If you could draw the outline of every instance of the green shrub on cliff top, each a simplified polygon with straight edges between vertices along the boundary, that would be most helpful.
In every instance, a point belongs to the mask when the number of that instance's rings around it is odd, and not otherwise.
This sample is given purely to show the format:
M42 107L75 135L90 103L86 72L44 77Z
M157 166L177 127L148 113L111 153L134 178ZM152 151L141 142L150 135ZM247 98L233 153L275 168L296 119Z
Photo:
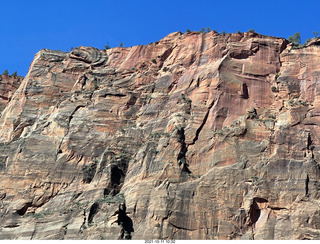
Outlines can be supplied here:
M301 43L301 39L300 34L301 33L297 32L292 36L289 36L288 39L289 42L291 42L296 45L300 45Z

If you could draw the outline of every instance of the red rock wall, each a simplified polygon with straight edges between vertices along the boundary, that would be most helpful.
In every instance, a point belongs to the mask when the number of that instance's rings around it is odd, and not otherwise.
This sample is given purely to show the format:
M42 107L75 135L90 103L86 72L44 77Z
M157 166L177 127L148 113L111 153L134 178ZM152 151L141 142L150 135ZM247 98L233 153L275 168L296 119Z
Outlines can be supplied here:
M1 76L0 74L0 112L5 108L7 104L11 99L15 91L16 91L20 84L23 78L24 77L18 76L11 76L2 74Z
M0 239L236 239L319 239L319 166L318 103L319 45L316 39L304 48L294 48L284 39L250 33L220 35L214 32L182 34L178 32L171 34L158 42L143 46L102 50L86 47L75 48L71 53L43 50L36 55L29 71L0 118L0 210L1 222Z

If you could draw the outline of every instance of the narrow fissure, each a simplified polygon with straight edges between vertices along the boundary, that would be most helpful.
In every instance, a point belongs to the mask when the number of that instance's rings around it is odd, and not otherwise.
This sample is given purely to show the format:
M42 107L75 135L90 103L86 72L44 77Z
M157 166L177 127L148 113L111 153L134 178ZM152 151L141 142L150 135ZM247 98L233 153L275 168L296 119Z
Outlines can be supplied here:
M189 165L187 164L186 157L187 149L188 151L185 141L185 137L184 128L182 128L177 131L178 136L178 140L181 145L180 151L177 157L177 161L179 165L181 168L182 172L186 172L186 173L190 174L191 172L188 167Z
M74 114L81 108L86 107L83 105L78 105L75 109L70 115L68 119L68 127L66 132L64 136L61 140L59 145L57 154L56 155L56 161L58 156L58 154L61 152L59 151L63 152L61 150L61 146L65 138L68 134L70 129L70 123L73 118Z
M308 196L309 194L309 176L307 175L305 182L305 196Z
M307 143L307 149L310 150L311 150L312 141L310 133L308 134Z
M86 211L84 208L83 212L84 210L83 214L84 218L82 225L80 226L79 233L83 233L83 229L84 230L87 228L85 224L86 222L87 217L86 216Z
M179 229L189 231L194 231L197 229L191 229L179 226L176 225L170 222L168 222L168 223L177 229Z
M199 135L207 120L211 109L213 106L216 100L214 99L209 106L206 113L202 123L201 123L200 127L196 130L196 134L192 142L193 143L188 144L188 146L190 145L194 145L195 143L198 139Z
M74 114L81 108L86 107L83 105L78 105L75 109L71 114L69 117L68 121L68 125L70 128L70 123L73 118Z

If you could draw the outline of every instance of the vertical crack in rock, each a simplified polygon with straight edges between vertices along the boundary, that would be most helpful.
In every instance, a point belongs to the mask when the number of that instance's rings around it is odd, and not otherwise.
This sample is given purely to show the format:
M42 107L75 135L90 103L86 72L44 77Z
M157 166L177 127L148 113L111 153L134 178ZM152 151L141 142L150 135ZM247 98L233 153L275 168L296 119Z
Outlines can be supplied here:
M78 105L71 114L68 119L68 128L70 128L70 123L73 118L74 114L81 108L84 108L86 106L82 105Z
M311 150L312 141L310 133L308 133L307 144L307 149L310 150Z
M309 194L309 176L308 173L305 181L305 196L307 196L308 198Z
M73 119L74 115L80 108L84 108L86 106L82 105L78 105L73 111L70 115L68 119L67 131L66 132L64 136L61 140L59 145L57 154L56 155L56 161L58 156L58 155L61 150L62 153L61 149L61 146L65 138L68 134L69 133L71 120Z
M63 234L63 240L66 235L68 230L67 225L68 227L68 223L62 226Z
M187 89L189 89L194 81L194 79L191 79L190 83L189 84Z
M159 235L159 239L166 239L164 238L163 238L162 234L163 236L163 233L164 221L169 219L172 213L172 211L170 210L168 210L166 216L164 216L161 220L161 227Z
M36 233L36 225L35 225L31 235L30 240L34 240L33 239Z
M186 172L186 173L190 174L191 172L188 167L188 165L186 159L186 154L188 149L187 148L185 141L185 137L184 128L179 128L177 132L178 136L178 140L181 145L180 151L177 157L177 161L179 165L181 168L182 172Z
M307 143L307 147L308 153L311 157L312 158L314 158L314 153L313 151L315 147L313 144L312 138L311 137L311 133L308 133Z
M194 145L198 139L200 133L202 129L206 123L207 120L211 109L215 103L219 98L217 99L213 99L213 100L207 109L207 111L200 126L199 127L196 131L196 134L193 140L189 145L188 143L188 147L190 145Z
M244 84L243 82L242 87L242 92L241 97L244 99L249 99L249 95L248 88L245 82Z
M86 211L84 208L83 213L84 219L82 225L80 226L79 233L81 233L81 235L86 228L88 228L86 226L86 222L87 218L86 215Z

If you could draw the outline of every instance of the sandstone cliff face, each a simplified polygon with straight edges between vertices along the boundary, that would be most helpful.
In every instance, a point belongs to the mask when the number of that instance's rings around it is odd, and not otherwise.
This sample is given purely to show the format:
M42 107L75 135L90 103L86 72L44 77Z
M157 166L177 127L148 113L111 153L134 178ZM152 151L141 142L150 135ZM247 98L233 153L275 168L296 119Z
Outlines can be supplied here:
M171 34L158 42L143 46L103 50L87 47L76 48L71 53L43 50L37 53L28 73L3 112L0 121L0 239L246 239L320 239L320 185L319 181L320 143L319 138L320 112L319 108L320 88L320 41L315 40L305 48L293 48L286 40L252 33L220 35L213 33Z
M14 93L17 89L21 83L23 79L23 77L19 76L11 76L3 74L1 75L0 76L0 113L3 110L11 99Z

